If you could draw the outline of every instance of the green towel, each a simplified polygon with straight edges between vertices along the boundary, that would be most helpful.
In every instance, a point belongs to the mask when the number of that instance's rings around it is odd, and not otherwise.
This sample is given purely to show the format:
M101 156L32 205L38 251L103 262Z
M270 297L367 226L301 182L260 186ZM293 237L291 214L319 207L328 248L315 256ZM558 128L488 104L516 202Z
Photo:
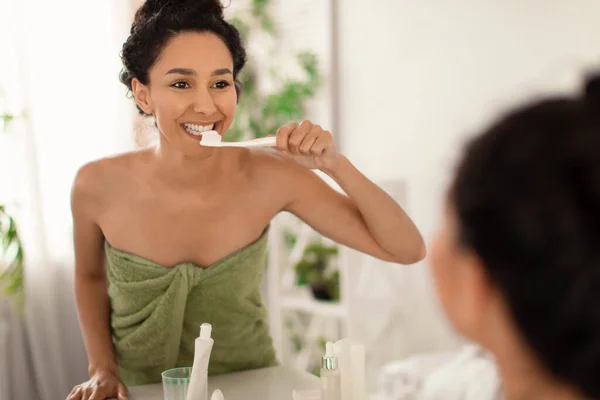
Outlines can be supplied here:
M192 263L181 263L172 268L167 268L143 258L114 248L107 242L105 246L111 305L111 319L112 337L121 377L126 385L137 385L161 382L161 373L170 368L193 365L194 341L199 335L200 325L205 322L212 324L212 336L215 340L210 359L209 375L266 367L276 365L276 357L266 320L267 313L262 301L261 286L266 260L268 229L256 241L204 269Z

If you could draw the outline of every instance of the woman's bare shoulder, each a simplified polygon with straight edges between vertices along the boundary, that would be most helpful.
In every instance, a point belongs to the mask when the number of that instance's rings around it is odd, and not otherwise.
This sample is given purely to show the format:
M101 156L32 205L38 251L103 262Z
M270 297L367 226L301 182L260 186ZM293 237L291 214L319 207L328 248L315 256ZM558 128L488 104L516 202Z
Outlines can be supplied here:
M139 170L138 166L146 159L150 159L150 150L144 148L143 150L133 151L122 153L88 162L81 166L78 170L75 177L72 188L72 199L80 199L81 202L99 202L107 197L115 190L126 185L128 180L133 179L134 172Z
M251 149L248 151L247 162L254 173L258 173L263 176L282 177L290 176L290 174L301 173L303 169L300 165L295 162L288 157L276 151L260 149Z
M249 171L251 171L249 175L251 180L257 183L258 186L273 193L287 193L292 196L294 191L301 190L312 184L318 179L312 171L305 168L286 155L273 151L254 149L249 152L248 162L250 165Z

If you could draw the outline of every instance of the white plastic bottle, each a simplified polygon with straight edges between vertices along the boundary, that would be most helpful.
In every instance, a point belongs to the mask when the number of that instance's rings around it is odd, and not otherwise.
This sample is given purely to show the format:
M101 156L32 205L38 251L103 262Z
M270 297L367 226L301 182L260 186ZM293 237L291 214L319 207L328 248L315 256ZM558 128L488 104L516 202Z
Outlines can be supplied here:
M200 326L200 335L195 341L195 347L194 360L186 400L208 400L208 387L207 383L209 361L214 341L211 337L212 325L205 323Z
M338 359L334 354L332 342L326 342L326 352L322 359L322 366L320 372L321 394L321 400L341 400L341 377L340 370L338 366Z

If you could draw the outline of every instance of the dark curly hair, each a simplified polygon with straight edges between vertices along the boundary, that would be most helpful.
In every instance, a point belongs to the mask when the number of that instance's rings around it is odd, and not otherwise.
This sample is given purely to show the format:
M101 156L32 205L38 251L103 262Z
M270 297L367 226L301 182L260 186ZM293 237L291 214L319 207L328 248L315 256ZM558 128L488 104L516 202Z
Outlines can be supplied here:
M559 97L547 98L512 111L491 126L487 131L470 142L460 163L449 197L459 219L462 244L474 250L482 260L490 279L503 293L522 335L541 363L560 379L578 388L592 398L600 400L600 273L600 75L587 81L582 97Z
M130 31L130 35L123 46L121 56L124 67L120 74L120 80L131 91L133 78L137 79L144 84L148 84L149 78L149 70L156 60L167 41L181 32L210 32L220 37L229 49L233 60L233 75L238 99L241 89L241 84L238 79L238 75L246 63L246 53L238 30L224 19L223 6L219 0L147 0L137 11ZM138 107L140 114L145 113Z

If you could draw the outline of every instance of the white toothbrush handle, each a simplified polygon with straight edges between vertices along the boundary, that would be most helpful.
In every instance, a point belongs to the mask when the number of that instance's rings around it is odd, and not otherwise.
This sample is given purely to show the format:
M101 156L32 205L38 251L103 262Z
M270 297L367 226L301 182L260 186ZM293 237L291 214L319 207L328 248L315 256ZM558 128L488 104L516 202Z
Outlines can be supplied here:
M267 137L255 139L247 141L246 142L246 147L272 147L276 146L276 137L274 136L269 136L271 137Z
M239 147L272 147L276 146L276 139L275 135L270 137L265 137L246 141L236 142L222 142L222 145L226 146Z

